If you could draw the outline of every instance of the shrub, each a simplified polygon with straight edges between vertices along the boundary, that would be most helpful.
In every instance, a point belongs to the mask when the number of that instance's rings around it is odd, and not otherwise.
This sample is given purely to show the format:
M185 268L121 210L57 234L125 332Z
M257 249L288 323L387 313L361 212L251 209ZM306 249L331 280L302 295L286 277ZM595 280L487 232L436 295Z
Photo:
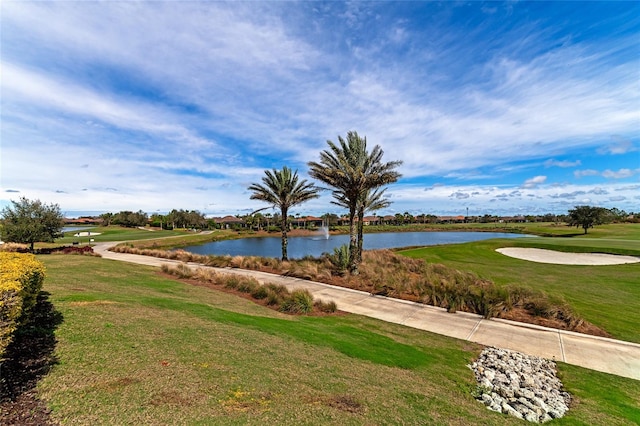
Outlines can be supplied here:
M240 283L240 278L234 275L225 275L223 279L225 288L237 289Z
M237 290L246 293L251 293L261 286L257 280L253 278L247 277L240 277L239 280L237 287L236 286Z
M234 268L242 268L244 260L245 259L241 256L235 256L231 259L230 266Z
M270 288L266 288L266 304L269 306L280 306L283 302L283 296L277 292Z
M334 248L333 254L329 255L328 258L333 266L336 273L340 275L344 275L349 265L349 256L350 258L349 245L344 244L339 247Z
M198 268L195 272L193 278L197 280L206 282L213 283L217 282L219 278L215 271L214 271L210 269Z
M10 252L25 253L29 252L29 246L26 244L8 242L4 242L6 243L0 245L0 252Z
M224 256L218 256L210 255L205 257L203 264L208 266L219 267L230 267L232 258L228 255Z
M322 300L318 300L314 302L314 306L319 310L322 312L327 313L335 313L337 310L337 306L335 302L333 301L327 302L323 302Z
M194 272L190 267L183 263L180 263L175 267L174 272L175 270L174 275L178 276L180 278L189 278L193 277L194 273Z
M35 304L43 283L45 275L44 265L35 259L35 255L6 252L0 252L0 360L11 340L16 329L29 320L31 309Z
M280 308L280 311L290 313L298 313L302 314L312 312L313 308L313 297L308 290L303 290L297 289L292 292L288 297L286 297Z
M255 289L251 292L251 296L254 298L259 300L267 298L268 294L268 289L263 285L261 285Z

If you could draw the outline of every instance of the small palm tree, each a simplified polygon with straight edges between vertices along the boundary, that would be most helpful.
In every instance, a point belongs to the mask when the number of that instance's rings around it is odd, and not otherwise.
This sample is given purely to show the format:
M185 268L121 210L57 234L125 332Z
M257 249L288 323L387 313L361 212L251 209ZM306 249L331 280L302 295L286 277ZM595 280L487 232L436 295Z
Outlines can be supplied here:
M253 184L247 189L253 192L250 199L260 200L271 204L272 208L279 207L281 212L282 250L282 260L288 260L287 249L288 242L287 235L287 228L288 210L293 206L301 204L307 201L318 197L319 188L310 183L305 180L299 181L297 170L293 172L288 167L284 166L281 170L265 170L265 175L262 179L263 184Z
M369 212L373 212L390 206L391 201L382 197L387 188L383 189L378 188L373 190L369 190L365 193L363 195L357 207L357 247L355 255L358 263L360 263L362 259L363 242L364 220L365 213ZM342 207L348 208L348 204L346 199L339 191L335 191L333 195L336 200L331 202Z
M397 181L401 175L394 169L403 163L400 161L382 162L383 151L377 144L370 153L367 151L366 138L360 138L356 132L348 132L346 140L339 136L339 146L328 140L329 149L320 152L320 162L308 162L311 176L334 188L334 197L349 209L350 235L350 271L353 275L358 273L358 239L355 221L359 205L369 191Z

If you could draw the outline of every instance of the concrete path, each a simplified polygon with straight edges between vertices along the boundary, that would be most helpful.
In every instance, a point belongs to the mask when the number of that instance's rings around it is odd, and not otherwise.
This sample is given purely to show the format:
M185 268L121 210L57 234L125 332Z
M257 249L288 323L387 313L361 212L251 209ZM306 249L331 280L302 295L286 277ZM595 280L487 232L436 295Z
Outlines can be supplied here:
M444 309L422 304L380 296L373 296L369 293L300 279L261 272L228 268L211 268L219 272L255 277L259 281L286 285L290 289L307 289L316 298L327 302L333 300L342 311L358 314L484 345L507 349L568 363L599 371L640 380L640 344L599 337L500 319L485 319L478 315L463 312L447 313ZM117 243L99 243L94 246L94 252L101 254L103 258L158 267L164 264L176 264L181 262L146 256L109 252L108 249ZM187 264L193 267L205 267L198 264Z

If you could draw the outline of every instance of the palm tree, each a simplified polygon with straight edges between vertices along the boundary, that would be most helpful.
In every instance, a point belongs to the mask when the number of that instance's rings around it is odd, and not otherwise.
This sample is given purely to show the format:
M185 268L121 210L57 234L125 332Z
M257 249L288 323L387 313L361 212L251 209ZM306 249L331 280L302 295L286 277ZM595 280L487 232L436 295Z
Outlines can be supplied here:
M359 204L370 190L381 187L387 184L397 181L401 175L393 169L403 163L400 161L382 162L383 151L377 144L369 154L366 145L366 138L360 138L355 130L347 133L346 140L338 136L339 146L328 140L329 149L320 152L320 162L308 162L311 176L334 188L333 196L349 210L350 234L350 262L349 269L352 274L358 274L358 241L355 220Z
M281 212L282 250L282 260L288 260L287 251L287 228L288 210L293 206L298 205L311 199L317 198L319 189L305 180L299 181L297 170L294 172L285 166L280 170L265 170L265 175L262 179L263 184L253 184L247 189L253 192L250 199L260 200L271 204L272 208L279 207Z
M375 188L364 193L357 207L357 242L355 255L358 263L360 263L362 259L363 242L364 220L365 213L369 212L373 212L390 206L391 201L383 197L386 187L385 189ZM339 191L335 191L333 195L336 200L331 202L342 207L348 208L346 200Z

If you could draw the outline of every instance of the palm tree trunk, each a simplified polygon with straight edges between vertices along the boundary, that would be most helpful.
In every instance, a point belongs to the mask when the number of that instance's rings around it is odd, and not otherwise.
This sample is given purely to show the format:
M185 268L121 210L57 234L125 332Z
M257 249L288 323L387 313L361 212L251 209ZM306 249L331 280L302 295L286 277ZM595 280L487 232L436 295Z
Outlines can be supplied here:
M356 213L355 208L350 208L349 216L350 228L349 260L349 270L352 275L359 275L358 267L357 240L357 231L356 227L355 220Z
M281 223L282 239L281 243L282 255L282 261L288 261L287 245L288 247L287 228L287 215L288 213L286 208L282 208L281 211L282 216Z
M364 210L361 206L358 210L358 214L357 237L357 261L359 265L362 261L363 241L364 216Z

